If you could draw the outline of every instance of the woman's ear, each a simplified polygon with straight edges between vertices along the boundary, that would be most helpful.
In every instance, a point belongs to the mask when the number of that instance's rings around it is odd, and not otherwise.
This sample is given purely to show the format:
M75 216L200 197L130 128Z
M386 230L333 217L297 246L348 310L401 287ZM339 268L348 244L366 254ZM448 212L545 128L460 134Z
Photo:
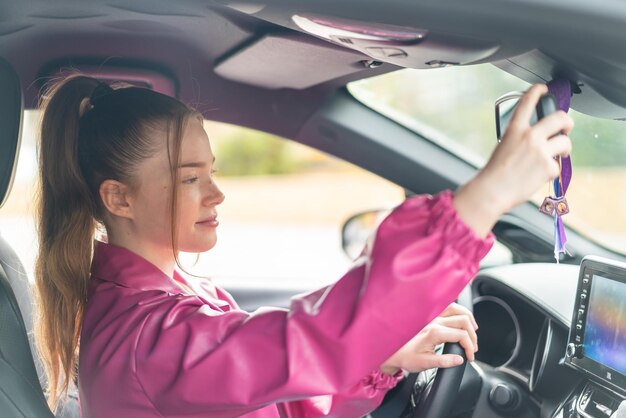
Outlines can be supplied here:
M110 214L124 218L132 219L133 217L130 192L129 188L124 184L115 180L107 179L102 182L99 188L99 194L105 208Z

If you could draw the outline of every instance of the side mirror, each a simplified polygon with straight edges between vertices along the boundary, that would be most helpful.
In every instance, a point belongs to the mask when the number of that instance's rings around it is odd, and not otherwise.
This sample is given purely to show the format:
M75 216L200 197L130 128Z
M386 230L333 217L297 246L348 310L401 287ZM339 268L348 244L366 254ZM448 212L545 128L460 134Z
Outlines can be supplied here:
M510 92L498 98L495 103L496 125L496 133L498 142L499 142L509 124L515 109L523 93L519 92ZM537 105L536 110L533 114L530 121L530 125L533 125L546 116L558 110L558 109L555 97L551 94L542 96Z
M382 221L392 210L371 210L355 214L346 220L342 228L342 247L347 256L352 260L357 259L360 255L368 240L375 231Z

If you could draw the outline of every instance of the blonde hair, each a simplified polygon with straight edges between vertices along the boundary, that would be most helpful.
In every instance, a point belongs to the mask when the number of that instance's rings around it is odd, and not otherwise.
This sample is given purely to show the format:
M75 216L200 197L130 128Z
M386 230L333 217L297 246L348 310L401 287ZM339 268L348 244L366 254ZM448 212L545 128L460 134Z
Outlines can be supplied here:
M40 246L35 268L35 294L36 300L35 340L47 374L48 402L54 411L61 397L67 393L69 385L76 377L78 348L87 295L96 226L102 223L104 209L99 196L99 185L107 178L132 184L136 164L152 156L161 146L149 132L166 128L168 154L172 171L173 189L171 210L173 251L177 260L175 221L176 215L177 172L174 168L179 159L182 134L187 118L194 113L178 100L145 88L130 87L114 89L93 78L80 75L72 75L53 85L44 93L41 105L43 111L39 149L40 162L37 213L37 226Z

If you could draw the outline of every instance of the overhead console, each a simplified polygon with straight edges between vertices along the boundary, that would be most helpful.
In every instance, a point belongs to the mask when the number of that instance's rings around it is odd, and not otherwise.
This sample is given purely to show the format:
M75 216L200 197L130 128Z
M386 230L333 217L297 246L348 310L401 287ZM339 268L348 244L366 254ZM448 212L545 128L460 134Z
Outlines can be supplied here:
M334 17L326 17L317 15L297 14L292 16L293 22L301 29L306 32L343 46L363 53L377 60L409 68L434 68L466 64L482 60L494 54L500 47L497 43L482 40L437 33L422 29L350 20Z
M305 89L327 81L378 67L385 63L408 68L437 68L474 63L487 60L499 51L500 45L494 42L413 28L308 14L293 14L291 23L301 31L283 31L271 32L261 37L241 44L217 60L213 70L224 78L261 87L275 89L282 88Z
M594 257L586 257L581 264L579 279L566 354L565 363L588 376L590 381L579 394L570 400L570 408L583 416L592 417L609 417L626 397L626 264Z

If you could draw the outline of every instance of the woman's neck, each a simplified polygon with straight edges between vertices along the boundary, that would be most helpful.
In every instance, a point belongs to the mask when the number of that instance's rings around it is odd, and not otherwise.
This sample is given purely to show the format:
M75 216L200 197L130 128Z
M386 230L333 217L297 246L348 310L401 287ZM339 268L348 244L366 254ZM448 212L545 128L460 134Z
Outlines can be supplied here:
M174 280L174 271L176 263L172 247L158 246L148 242L138 240L137 237L131 234L122 234L107 232L107 243L117 246L125 248L142 257L158 268L171 279Z

